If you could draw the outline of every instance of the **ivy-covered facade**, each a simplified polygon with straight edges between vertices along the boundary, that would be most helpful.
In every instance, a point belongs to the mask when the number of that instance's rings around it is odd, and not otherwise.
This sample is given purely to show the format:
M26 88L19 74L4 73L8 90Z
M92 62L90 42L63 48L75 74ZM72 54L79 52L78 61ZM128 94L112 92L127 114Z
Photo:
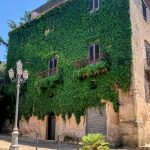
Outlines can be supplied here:
M112 102L115 113L119 111L119 88L123 91L128 91L131 83L131 62L132 58L131 45L131 25L128 0L99 0L98 3L91 7L89 7L91 0L69 0L41 16L22 26L14 30L9 33L9 47L8 54L7 69L12 68L15 64L17 60L21 60L29 72L29 78L27 82L23 87L21 96L20 107L20 115L29 118L33 115L38 117L40 119L52 112L56 115L61 115L64 119L66 115L70 118L74 114L78 124L80 121L80 117L85 115L87 109L93 107L102 106L101 100L106 100Z

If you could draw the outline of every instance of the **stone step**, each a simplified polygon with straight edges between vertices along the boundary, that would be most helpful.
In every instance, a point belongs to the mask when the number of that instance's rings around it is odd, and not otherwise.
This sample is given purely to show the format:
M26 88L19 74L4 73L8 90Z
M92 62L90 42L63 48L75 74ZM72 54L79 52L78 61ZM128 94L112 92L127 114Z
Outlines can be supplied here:
M139 147L138 150L150 150L150 146L146 146L144 147Z

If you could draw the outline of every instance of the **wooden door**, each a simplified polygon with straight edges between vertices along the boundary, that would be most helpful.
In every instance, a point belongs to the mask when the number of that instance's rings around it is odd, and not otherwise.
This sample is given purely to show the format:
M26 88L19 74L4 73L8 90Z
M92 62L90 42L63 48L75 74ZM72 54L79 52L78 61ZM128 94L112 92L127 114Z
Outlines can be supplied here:
M48 140L55 140L55 126L56 122L55 124L56 120L54 113L50 113L48 117Z

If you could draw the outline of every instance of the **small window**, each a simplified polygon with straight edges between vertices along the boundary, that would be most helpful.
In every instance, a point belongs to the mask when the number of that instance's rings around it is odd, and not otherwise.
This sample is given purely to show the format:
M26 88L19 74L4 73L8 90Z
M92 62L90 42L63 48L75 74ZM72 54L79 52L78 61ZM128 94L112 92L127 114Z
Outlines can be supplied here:
M149 74L145 72L145 101L149 103L150 103L150 74Z
M143 13L143 17L147 22L147 7L144 1L142 0L142 9Z
M49 76L54 74L55 72L56 74L57 68L57 58L51 58L49 62L48 70L49 68L48 73Z
M99 8L99 0L89 0L89 11L92 12L95 10L98 10Z
M147 64L150 68L150 45L146 43L145 46L146 50L146 54Z
M99 45L97 44L93 44L89 46L89 63L94 63L98 61L99 61L100 57Z

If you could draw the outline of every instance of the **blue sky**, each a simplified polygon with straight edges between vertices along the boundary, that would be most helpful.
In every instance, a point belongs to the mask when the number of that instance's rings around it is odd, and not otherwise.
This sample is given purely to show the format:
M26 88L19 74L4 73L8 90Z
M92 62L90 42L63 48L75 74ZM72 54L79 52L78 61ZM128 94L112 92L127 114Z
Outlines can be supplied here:
M8 40L8 34L9 30L8 23L9 19L16 21L14 22L19 22L19 18L24 15L25 10L26 11L30 11L33 10L46 2L48 0L1 0L0 9L0 36L1 36L6 40ZM0 46L0 61L6 61L6 57L7 53L5 48L4 46Z

